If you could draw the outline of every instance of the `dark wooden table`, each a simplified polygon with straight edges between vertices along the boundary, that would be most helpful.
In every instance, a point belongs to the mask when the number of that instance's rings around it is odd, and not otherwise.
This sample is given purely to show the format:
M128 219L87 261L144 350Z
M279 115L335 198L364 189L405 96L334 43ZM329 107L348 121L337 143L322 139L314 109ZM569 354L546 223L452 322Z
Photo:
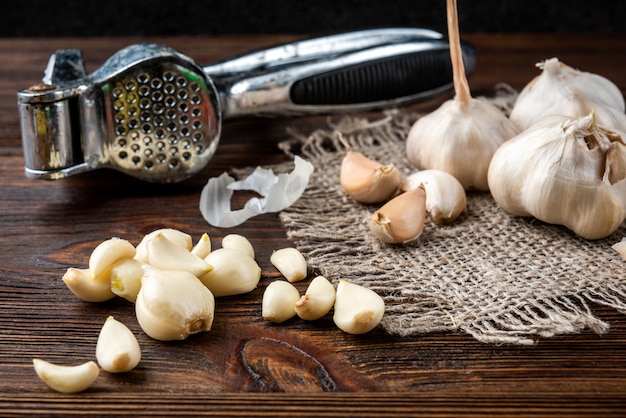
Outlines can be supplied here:
M287 127L305 133L327 125L327 118L251 119L226 123L218 152L201 175L180 184L167 186L144 184L116 172L98 171L55 182L26 180L24 173L15 91L38 82L50 54L57 48L82 48L90 72L99 67L106 58L125 45L146 39L113 38L109 39L0 39L0 322L0 415L33 414L39 415L104 414L110 415L321 416L355 415L377 417L399 415L456 416L460 414L538 416L557 414L564 416L622 416L626 411L626 317L607 308L595 307L597 314L612 326L603 337L590 332L541 340L533 347L485 345L464 334L435 334L405 338L391 337L379 329L363 336L350 336L337 329L329 316L309 324L299 320L276 326L261 319L261 296L266 285L278 276L268 259L273 250L290 244L276 214L263 215L233 229L216 229L205 223L198 209L199 193L208 178L237 167L274 164L286 160L276 144L288 137ZM217 247L224 234L236 232L250 238L263 272L259 288L247 295L218 299L213 331L181 342L157 342L144 335L136 323L132 304L120 299L98 304L78 301L60 280L67 266L84 266L95 244L116 235L137 243L144 234L161 227L178 228L197 237L207 231ZM626 92L626 35L475 35L464 36L478 48L478 69L470 81L474 95L490 93L497 82L506 82L518 90L537 73L534 63L556 55L569 65L607 76ZM140 367L125 375L102 374L91 388L81 394L65 395L51 391L36 376L31 363L33 356L67 364L93 360L98 331L106 317L112 314L133 329L144 351ZM204 64L258 47L294 39L290 36L222 37L149 39L170 45Z

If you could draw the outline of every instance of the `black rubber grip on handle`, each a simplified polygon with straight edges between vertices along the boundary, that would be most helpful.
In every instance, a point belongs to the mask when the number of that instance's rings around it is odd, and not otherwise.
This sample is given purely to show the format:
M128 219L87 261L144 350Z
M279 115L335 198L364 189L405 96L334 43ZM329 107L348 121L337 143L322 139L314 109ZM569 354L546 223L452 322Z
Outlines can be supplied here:
M299 105L343 105L392 100L403 97L424 93L451 84L453 79L450 52L446 49L417 53L411 53L360 64L313 76L296 81L293 85L290 93L292 102Z

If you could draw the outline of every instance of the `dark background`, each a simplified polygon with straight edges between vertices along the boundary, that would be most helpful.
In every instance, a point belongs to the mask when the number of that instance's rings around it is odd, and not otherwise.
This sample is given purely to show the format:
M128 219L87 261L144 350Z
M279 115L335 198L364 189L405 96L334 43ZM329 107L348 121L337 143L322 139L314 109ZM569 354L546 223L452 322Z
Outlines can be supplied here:
M0 12L0 37L120 36L203 35L272 33L289 34L317 34L374 27L395 26L419 26L446 32L445 0L307 0L213 0L199 1L179 0L127 1L115 0L104 1L82 0L62 1L46 0L16 0L2 5ZM622 0L541 0L508 1L504 0L458 0L459 16L461 31L466 33L545 32L626 32L626 2Z

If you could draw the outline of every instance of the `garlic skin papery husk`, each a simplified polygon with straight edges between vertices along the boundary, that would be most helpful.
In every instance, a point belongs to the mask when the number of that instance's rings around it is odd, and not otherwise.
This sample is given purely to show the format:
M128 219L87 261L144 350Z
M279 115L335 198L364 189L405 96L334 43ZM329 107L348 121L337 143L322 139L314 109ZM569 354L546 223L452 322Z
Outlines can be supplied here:
M535 65L543 71L524 87L518 96L510 115L510 119L523 131L545 116L554 115L562 115L576 118L588 115L591 111L595 112L597 124L609 129L626 130L626 118L624 98L619 88L612 82L606 78L596 74L577 70L561 62L556 58L552 58Z
M157 340L165 341L186 339L189 335L210 330L213 322L214 316L215 301L212 293L198 278L188 271L160 271L148 265L144 265L144 275L141 288L137 296L135 311L138 322L144 332L149 336Z
M371 231L377 239L385 243L392 244L402 244L413 240L419 237L423 231L425 223L426 211L426 193L423 185L419 185L418 187L398 195L372 214L368 220L368 224Z
M435 223L442 224L450 223L457 219L466 209L466 193L461 183L453 176L445 171L437 170L422 170L414 173L407 177L402 183L400 187L402 191L407 191L423 185L425 189L426 197L426 211L430 214L431 218Z
M502 209L516 216L532 216L546 223L563 225L585 239L600 239L608 236L621 225L626 216L626 146L622 135L595 125L593 114L574 119L563 116L548 116L502 146L493 157L489 171L489 183L492 196Z
M434 169L445 171L457 178L466 190L488 191L487 172L491 158L500 145L518 133L517 128L500 109L485 100L472 98L470 92L463 64L455 0L447 0L448 27L453 73L455 97L443 103L438 109L418 119L409 130L406 142L406 152L408 160L419 170Z
M402 180L402 176L396 167L392 164L384 165L366 157L362 154L349 148L342 161L340 171L340 183L345 192L356 201L363 203L378 203L387 200L396 193Z

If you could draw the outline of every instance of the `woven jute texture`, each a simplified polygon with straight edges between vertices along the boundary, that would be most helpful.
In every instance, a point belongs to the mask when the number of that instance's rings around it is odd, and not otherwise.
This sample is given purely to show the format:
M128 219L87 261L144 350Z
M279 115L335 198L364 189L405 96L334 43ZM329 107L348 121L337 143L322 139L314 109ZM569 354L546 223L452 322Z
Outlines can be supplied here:
M340 279L346 279L374 290L385 299L386 311L381 326L390 334L405 336L436 332L464 332L483 342L495 344L535 344L539 339L590 329L599 334L607 332L610 325L593 315L594 304L610 306L626 314L626 281L623 274L625 263L611 246L626 235L626 227L622 227L606 239L594 241L581 239L563 227L545 224L537 220L510 216L499 208L489 193L468 193L467 210L456 222L442 227L428 220L423 233L417 240L403 245L388 245L375 240L365 222L378 206L357 203L347 196L339 184L339 168L346 149L338 134L354 149L380 162L394 163L405 175L415 171L405 158L405 139L409 128L419 115L396 111L376 120L345 118L326 129L304 136L295 134L283 146L286 152L299 154L316 167L304 194L295 204L279 214L289 238L308 260L310 266L335 283Z

